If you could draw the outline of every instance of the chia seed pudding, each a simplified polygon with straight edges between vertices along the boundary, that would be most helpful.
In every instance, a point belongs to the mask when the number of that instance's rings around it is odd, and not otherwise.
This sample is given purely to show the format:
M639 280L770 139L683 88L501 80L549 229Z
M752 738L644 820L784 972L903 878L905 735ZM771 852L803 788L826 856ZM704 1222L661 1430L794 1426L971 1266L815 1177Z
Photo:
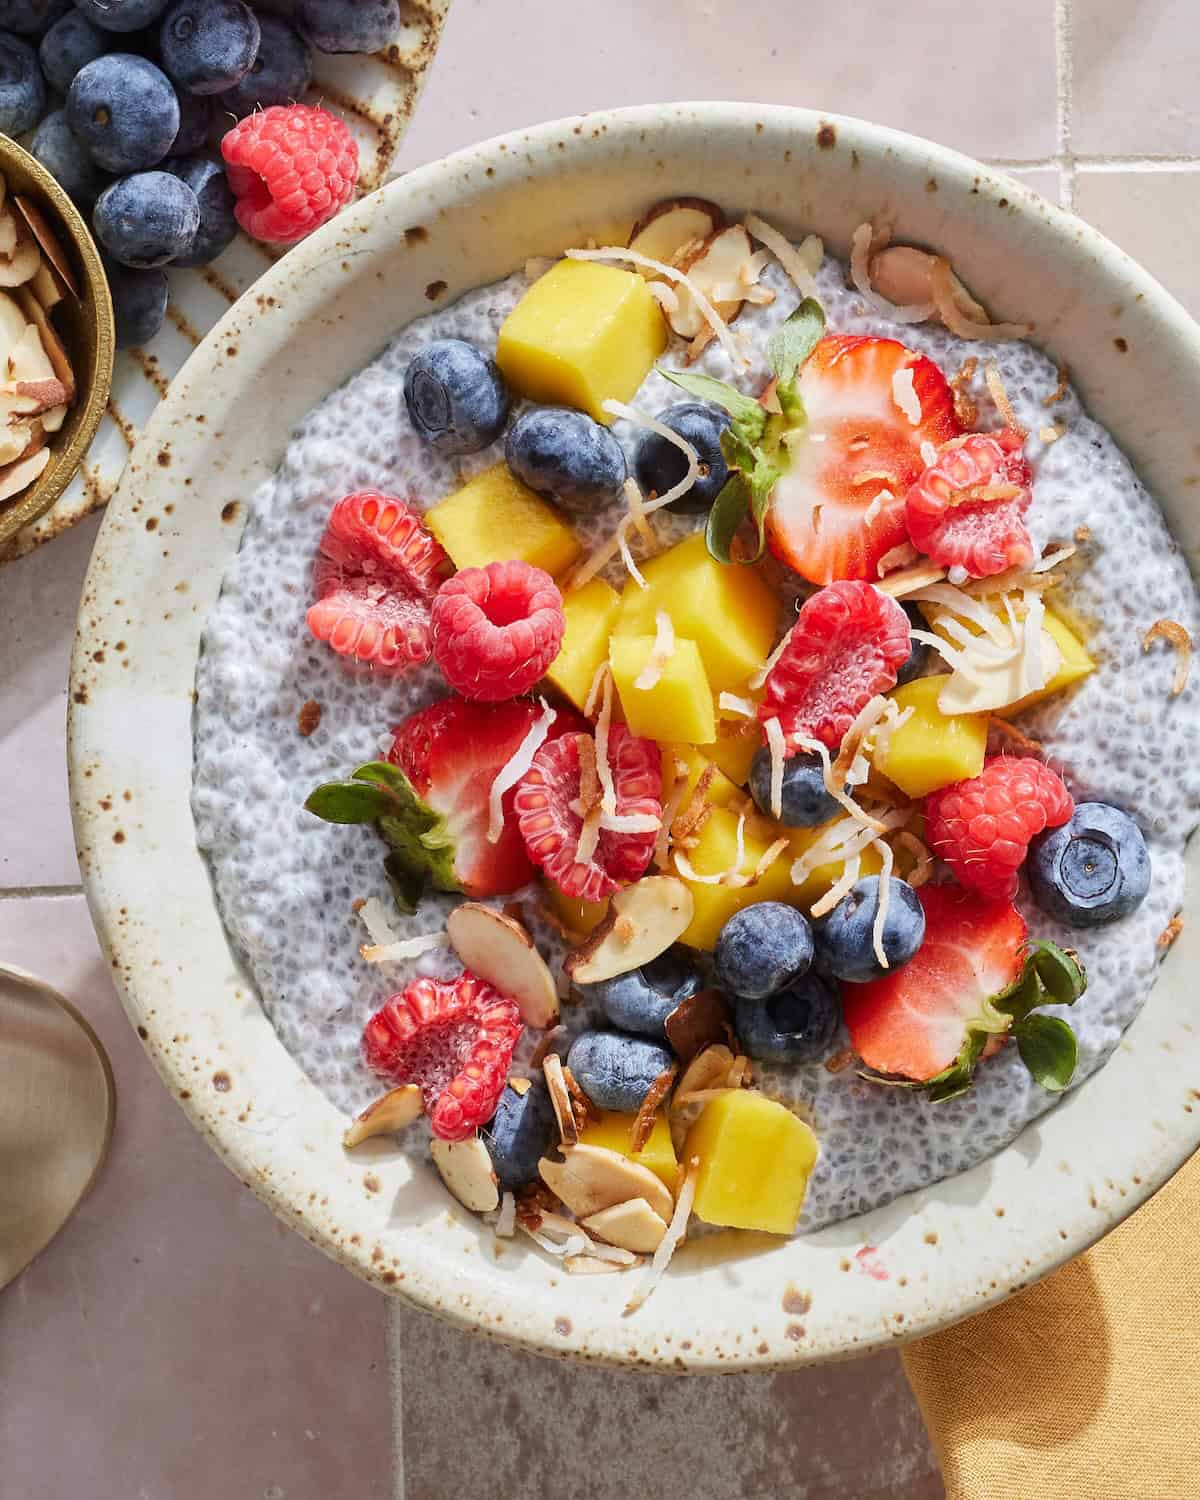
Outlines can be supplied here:
M378 841L359 827L328 826L303 809L311 788L385 752L394 725L447 692L433 661L398 675L383 675L336 654L306 629L314 560L335 499L376 488L422 511L504 457L502 440L466 458L442 458L414 433L401 395L407 365L432 339L461 338L491 353L501 325L535 278L519 271L407 326L371 363L313 410L293 436L276 473L260 490L204 635L197 680L193 810L225 925L282 1040L301 1067L340 1109L355 1115L382 1091L362 1060L361 1039L367 1017L417 975L448 977L461 967L445 949L402 963L366 964L358 951L365 935L353 905L371 896L392 905ZM1111 436L1089 417L1049 356L1025 342L964 342L935 322L895 323L868 309L840 262L826 257L815 280L829 331L890 337L932 360L948 378L976 359L964 389L977 404L981 431L1004 425L983 372L993 363L1021 428L1037 485L1026 521L1037 551L1079 539L1054 605L1079 631L1099 670L1020 716L1020 725L1065 773L1075 799L1111 802L1136 818L1150 853L1154 877L1144 902L1122 921L1082 930L1061 925L1036 908L1023 875L1017 903L1032 934L1077 951L1088 975L1087 992L1067 1011L1079 1044L1075 1088L1103 1064L1147 998L1163 951L1157 941L1184 902L1184 845L1200 816L1200 686L1172 695L1175 654L1163 641L1144 654L1142 638L1154 620L1177 621L1195 640L1200 621L1193 579L1157 508ZM851 1067L755 1062L754 1086L809 1120L821 1146L797 1230L813 1232L974 1166L1003 1147L1059 1097L1038 1086L1010 1045L980 1067L968 1092L941 1104L914 1090L880 1087ZM801 299L790 278L772 261L760 281L776 295L770 305L745 305L735 327L755 363L738 369L715 340L690 367L672 346L658 364L699 371L757 395L769 377L762 348ZM431 894L414 916L391 919L401 937L440 931L460 897ZM533 921L528 891L517 893L538 946L556 975L568 947L552 924ZM610 534L625 505L566 517L588 549ZM683 398L654 368L630 404L653 415ZM660 510L654 524L667 545L703 524L702 518ZM789 621L799 579L780 573L780 634ZM426 1159L430 1134L422 1121L400 1137L404 1150ZM604 1020L568 1003L560 1019L574 1033ZM611 426L632 465L639 428L620 419ZM538 1038L526 1031L513 1070L527 1064ZM302 735L296 717L315 702L317 726ZM616 559L603 574L620 590L629 575ZM830 1051L847 1049L844 1029Z

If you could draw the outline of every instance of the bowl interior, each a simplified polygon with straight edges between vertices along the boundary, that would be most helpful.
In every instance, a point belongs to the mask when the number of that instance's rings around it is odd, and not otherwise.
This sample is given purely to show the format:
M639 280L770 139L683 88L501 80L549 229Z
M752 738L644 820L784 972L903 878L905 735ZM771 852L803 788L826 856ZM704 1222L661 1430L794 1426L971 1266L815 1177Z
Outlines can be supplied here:
M201 632L257 485L272 472L297 421L411 319L540 255L624 235L643 209L668 194L704 193L734 212L752 208L793 235L814 230L842 255L863 218L890 215L898 238L940 247L997 315L1034 319L1044 346L1068 362L1094 412L1128 449L1194 562L1200 519L1189 498L1200 477L1191 416L1200 405L1200 334L1175 302L1114 246L1015 182L932 144L859 122L788 108L703 104L626 110L561 121L475 148L407 176L349 211L282 260L222 321L185 367L145 431L103 525L83 601L73 670L70 751L77 847L94 917L132 1020L167 1084L231 1168L289 1223L360 1276L461 1324L558 1355L681 1370L753 1368L839 1357L943 1326L1009 1293L1095 1240L1168 1176L1200 1140L1195 1038L1186 1020L1186 971L1200 953L1200 935L1189 925L1164 963L1156 991L1108 1065L992 1161L864 1217L789 1243L733 1232L694 1243L636 1317L622 1316L629 1285L623 1276L571 1277L533 1251L497 1247L487 1228L451 1203L430 1170L416 1169L383 1140L348 1158L339 1146L344 1121L284 1051L227 943L189 813L193 687Z
M0 169L10 194L28 195L44 210L73 271L82 295L77 299L68 292L50 315L69 355L77 382L77 397L60 430L52 439L52 459L33 485L13 501L0 505L0 545L47 511L67 487L96 432L111 390L115 342L114 317L106 276L91 233L74 204L50 173L31 155L10 138L0 135Z

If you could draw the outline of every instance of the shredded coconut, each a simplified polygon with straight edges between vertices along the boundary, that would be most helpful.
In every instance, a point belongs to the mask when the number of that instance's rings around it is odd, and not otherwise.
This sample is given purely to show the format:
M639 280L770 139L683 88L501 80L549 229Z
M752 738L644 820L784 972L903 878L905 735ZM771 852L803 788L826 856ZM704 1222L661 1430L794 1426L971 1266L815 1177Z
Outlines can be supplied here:
M896 497L891 490L884 488L877 492L871 501L863 515L863 523L868 526L872 524L881 512L884 504L894 501Z
M641 1285L629 1300L624 1310L627 1315L637 1311L650 1296L665 1272L678 1246L684 1239L695 1196L700 1165L698 1157L692 1157L688 1164L684 1180L677 1199L672 1217L666 1233L656 1249L649 1269Z
M1142 639L1142 652L1148 651L1154 640L1161 637L1169 641L1178 652L1172 687L1172 696L1179 696L1185 689L1189 676L1193 647L1191 637L1185 628L1175 621L1163 618L1156 621L1149 627Z
M600 711L595 724L595 737L597 772L601 787L601 808L604 814L615 816L617 812L615 787L608 758L608 741L612 718L612 706L613 684L611 673L604 677Z
M704 874L696 871L686 853L682 849L674 848L673 855L677 870L685 880L706 885L737 887L749 884L751 879L742 873L741 866L745 857L744 831L746 818L744 813L739 815L736 832L736 846L734 858L730 866L725 870Z
M757 714L757 706L752 700L724 691L719 694L718 701L718 706L722 711L753 720ZM762 685L751 683L752 686Z
M515 1232L516 1216L516 1201L513 1192L505 1192L502 1197L499 1213L494 1224L494 1233L497 1238L512 1238Z
M630 576L640 589L645 590L648 586L644 577L639 570L631 552L623 524L617 530L618 549L622 562Z
M621 417L643 428L653 432L679 449L684 455L687 465L684 477L661 496L656 496L652 508L658 508L671 503L691 489L699 475L700 459L695 447L663 422L619 401L608 399L602 403L604 410Z
M769 749L771 761L770 788L770 809L773 817L779 821L782 817L782 788L786 750L786 744L782 726L777 716L765 720L766 741Z
M759 241L772 252L785 272L804 297L815 297L817 291L813 270L804 258L803 251L815 237L809 237L799 252L787 238L756 214L750 213L744 217L745 227L753 238Z
M664 801L662 818L652 860L657 868L666 868L669 854L672 826L687 789L687 766L676 757L672 757L671 764L673 780Z
M767 678L778 662L786 649L792 633L793 626L787 631L760 668L756 670L748 680L747 686L752 690L757 690L765 684Z
M828 748L821 742L798 735L792 735L797 747L818 755L821 761L826 789L852 817L865 827L873 830L877 833L885 831L886 826L860 808L838 783L832 772L832 764Z
M937 313L947 328L958 337L967 340L992 341L1018 340L1027 337L1033 330L1033 325L1012 323L980 323L966 316L955 299L953 273L949 261L942 257L935 257L930 275L931 288Z
M920 447L922 461L928 468L937 462L938 450L930 440L922 440Z
M400 939L390 923L387 910L380 898L373 896L366 900L358 910L358 914L374 944L379 947L392 945Z
M399 962L419 957L428 951L449 946L448 934L444 931L417 935L408 939L360 947L360 955L368 964Z
M610 663L605 659L596 669L583 706L584 716L590 719L596 708L605 679L610 674Z
M1024 430L1017 421L1014 410L998 369L994 363L989 363L985 368L985 382L996 406L1007 428L1020 435L1024 436Z
M540 702L542 711L538 719L532 724L516 750L494 778L489 793L489 822L487 836L489 843L497 843L503 832L503 816L502 799L505 793L512 788L529 769L537 751L545 741L558 713L543 698Z
M883 944L883 937L890 900L890 879L894 863L894 854L890 845L882 841L878 846L881 852L882 864L878 885L879 897L873 927L873 949L876 959L884 969L891 968Z
M841 876L827 892L813 904L810 914L813 918L819 918L829 912L841 902L857 882L861 871L861 855L857 853L847 859Z
M670 616L666 610L658 610L656 614L656 637L645 666L634 681L635 689L648 691L656 686L660 679L664 668L674 655L676 648L676 637Z
M649 292L667 315L678 311L679 305L679 298L674 289L662 282L656 281L647 282Z
M892 381L892 398L895 404L914 428L921 423L922 411L920 401L916 393L912 368L906 366L894 373Z

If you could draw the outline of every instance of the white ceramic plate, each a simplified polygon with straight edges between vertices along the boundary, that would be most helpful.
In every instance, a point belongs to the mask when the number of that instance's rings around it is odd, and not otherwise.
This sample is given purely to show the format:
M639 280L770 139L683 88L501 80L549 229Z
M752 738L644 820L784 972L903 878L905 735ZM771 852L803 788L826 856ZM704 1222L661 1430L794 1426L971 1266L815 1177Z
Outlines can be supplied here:
M632 1319L620 1314L631 1284L624 1276L572 1278L521 1244L497 1256L490 1231L452 1203L431 1171L413 1170L394 1147L377 1141L348 1159L339 1145L344 1122L284 1051L227 944L189 814L193 681L201 631L256 487L275 465L297 420L413 317L538 255L624 232L642 209L668 192L702 192L734 210L753 207L791 233L814 230L843 255L853 226L882 210L894 217L897 237L941 247L991 308L1035 319L1046 346L1068 362L1091 409L1133 456L1193 562L1200 539L1194 417L1200 406L1200 331L1156 282L1095 232L1014 182L944 149L876 126L784 108L699 103L570 118L489 143L408 175L347 212L276 265L201 344L148 424L102 527L83 601L73 668L70 750L75 830L92 912L132 1020L166 1082L227 1164L289 1224L359 1275L454 1321L555 1354L689 1370L757 1368L840 1357L939 1327L1007 1295L1093 1242L1164 1181L1200 1141L1200 1048L1190 1022L1200 930L1189 924L1167 959L1151 999L1108 1066L990 1162L864 1217L789 1243L730 1233L688 1246L648 1304Z

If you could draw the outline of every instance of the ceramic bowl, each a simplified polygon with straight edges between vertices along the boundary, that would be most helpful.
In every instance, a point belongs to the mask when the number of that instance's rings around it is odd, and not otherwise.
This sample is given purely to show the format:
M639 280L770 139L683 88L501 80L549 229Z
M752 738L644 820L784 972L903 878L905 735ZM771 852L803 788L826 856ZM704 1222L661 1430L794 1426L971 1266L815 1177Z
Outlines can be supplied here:
M1191 560L1200 541L1195 413L1200 407L1200 330L1148 275L1094 231L1014 181L944 148L870 124L786 108L707 103L640 108L567 119L487 143L412 173L357 205L287 256L223 320L192 357L144 432L100 534L82 605L71 692L70 753L75 831L92 913L132 1022L170 1090L230 1168L292 1227L364 1279L460 1325L555 1355L681 1371L764 1368L847 1356L932 1330L1006 1296L1095 1241L1165 1180L1200 1141L1200 1049L1188 1018L1200 928L1190 923L1166 960L1150 1000L1107 1066L989 1162L871 1214L792 1242L731 1233L693 1242L636 1317L621 1316L630 1285L622 1276L573 1277L522 1244L499 1250L489 1229L452 1202L431 1170L413 1167L386 1141L343 1154L343 1117L302 1074L276 1036L226 939L190 816L193 684L201 633L257 486L273 470L297 421L409 320L540 255L625 234L643 209L668 193L701 192L734 210L754 208L789 232L817 231L842 256L856 224L884 212L900 238L940 247L992 309L1035 320L1046 347L1068 362L1093 413L1117 435L1157 497Z
M0 552L11 537L46 513L61 495L78 470L102 418L111 391L115 345L113 311L105 273L91 233L71 199L45 167L9 137L0 135L0 169L10 194L24 194L44 211L70 262L82 295L78 300L68 294L53 312L53 323L70 357L77 384L77 397L58 433L51 439L51 461L30 487L11 501L0 503Z

